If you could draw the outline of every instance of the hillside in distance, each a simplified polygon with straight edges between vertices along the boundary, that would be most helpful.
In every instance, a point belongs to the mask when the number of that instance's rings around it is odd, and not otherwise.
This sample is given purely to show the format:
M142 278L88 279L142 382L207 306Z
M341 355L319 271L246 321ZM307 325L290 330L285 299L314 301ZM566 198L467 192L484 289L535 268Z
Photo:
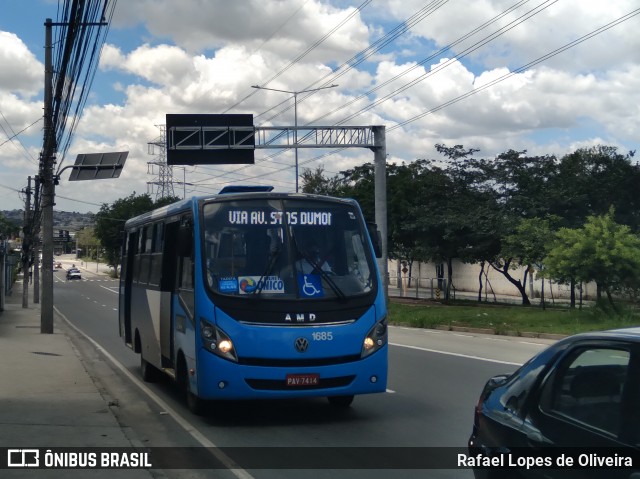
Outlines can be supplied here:
M93 226L95 222L95 216L92 212L86 213L59 211L54 211L54 230L58 229L67 230L71 232L79 231L85 227ZM24 210L20 209L16 209L12 210L0 210L0 213L7 219L21 226L23 225Z

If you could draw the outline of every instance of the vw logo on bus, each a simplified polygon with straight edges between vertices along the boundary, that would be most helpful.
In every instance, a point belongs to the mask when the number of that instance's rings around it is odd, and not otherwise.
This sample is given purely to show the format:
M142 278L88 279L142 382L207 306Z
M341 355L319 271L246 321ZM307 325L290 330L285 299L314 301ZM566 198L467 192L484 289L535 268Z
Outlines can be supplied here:
M299 352L302 353L306 352L309 346L309 342L306 338L302 337L300 337L295 340L294 345L295 349Z

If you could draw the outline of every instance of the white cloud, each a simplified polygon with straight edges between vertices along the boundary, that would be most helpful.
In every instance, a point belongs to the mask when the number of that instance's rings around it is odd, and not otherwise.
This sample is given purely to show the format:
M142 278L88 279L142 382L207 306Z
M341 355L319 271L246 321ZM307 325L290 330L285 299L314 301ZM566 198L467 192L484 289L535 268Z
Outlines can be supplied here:
M44 82L43 77L43 65L37 61L34 55L29 51L24 43L16 34L0 30L0 92L12 92L20 95L21 97L28 98L38 93L43 87Z
M244 0L240 2L182 1L178 4L171 0L146 0L119 4L114 20L114 28L142 21L155 38L169 38L178 45L192 52L216 49L232 43L247 44L249 53L259 49L291 59L301 53L337 26L354 11L354 7L340 9L319 1L289 0L270 1L256 0ZM366 47L369 33L367 25L362 22L358 14L350 20L309 56L309 61L341 61L349 57L354 48L358 50Z
M587 35L635 10L637 6L636 0L621 0L614 2L603 2L599 0L571 0L525 3L517 9L501 16L515 3L509 0L480 0L467 3L463 9L455 2L448 2L412 30L413 35L434 41L440 48L455 42L484 24L500 16L498 20L454 47L454 52L458 54L500 29L505 29L503 34L488 44L489 48L481 48L471 54L471 58L482 63L489 68L505 65L515 68L523 65ZM567 53L549 59L545 64L571 71L577 71L612 68L630 61L638 62L640 49L640 38L637 34L638 16L589 40ZM424 2L417 0L388 0L390 13L399 20L407 18L408 12L414 13L424 6ZM539 12L533 16L528 12Z

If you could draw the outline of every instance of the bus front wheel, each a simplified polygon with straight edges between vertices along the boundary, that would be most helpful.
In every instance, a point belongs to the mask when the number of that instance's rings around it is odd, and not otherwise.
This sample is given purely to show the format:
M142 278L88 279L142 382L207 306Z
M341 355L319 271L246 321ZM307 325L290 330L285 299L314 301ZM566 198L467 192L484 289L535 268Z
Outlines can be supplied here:
M343 396L331 396L327 397L330 404L334 407L342 409L348 408L352 403L354 399L354 395L347 395Z
M204 406L204 400L198 397L189 390L186 390L186 400L189 410L193 413L197 415L203 415L205 407Z
M205 401L193 393L190 388L188 374L185 360L181 357L178 381L179 386L182 390L187 406L191 412L197 415L203 415L205 410Z

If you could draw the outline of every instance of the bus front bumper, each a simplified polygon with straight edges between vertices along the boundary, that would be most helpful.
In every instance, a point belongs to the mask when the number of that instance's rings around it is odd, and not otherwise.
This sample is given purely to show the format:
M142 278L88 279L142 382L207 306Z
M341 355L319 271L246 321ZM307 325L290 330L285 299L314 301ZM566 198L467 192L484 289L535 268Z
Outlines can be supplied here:
M269 399L302 397L354 395L385 392L387 381L387 365L388 345L366 358L345 363L311 367L303 366L267 366L243 365L222 359L203 349L199 351L197 364L198 396L203 399Z

